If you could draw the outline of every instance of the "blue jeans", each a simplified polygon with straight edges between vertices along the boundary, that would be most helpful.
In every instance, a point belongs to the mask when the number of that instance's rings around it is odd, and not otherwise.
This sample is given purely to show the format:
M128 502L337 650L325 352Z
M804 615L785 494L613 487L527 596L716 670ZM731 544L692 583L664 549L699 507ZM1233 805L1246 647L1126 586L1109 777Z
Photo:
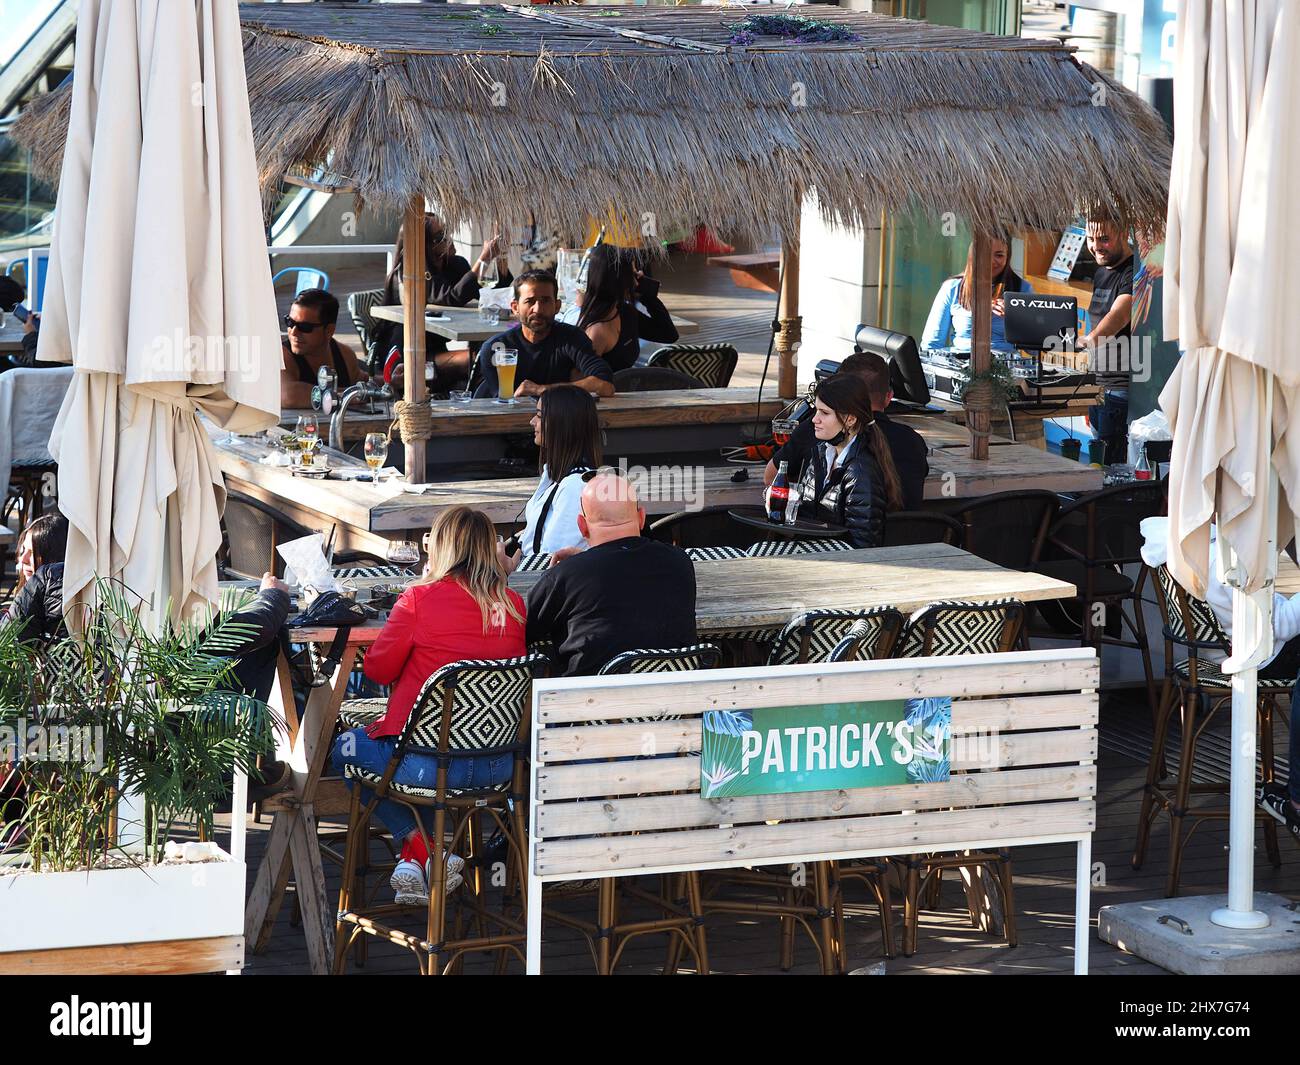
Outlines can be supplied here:
M397 743L397 737L370 738L362 727L341 734L335 741L330 758L333 771L341 776L349 763L381 776L391 759ZM447 772L447 787L454 789L480 789L502 784L510 779L513 769L513 754L451 757ZM430 755L408 754L403 759L394 777L394 782L435 789L437 780L437 759ZM396 841L402 841L416 830L417 824L411 809L392 799L383 799L376 806L375 813ZM373 796L373 789L361 784L363 801L368 802ZM350 779L346 783L350 789L356 782Z
M1101 405L1091 405L1088 410L1089 421L1096 434L1105 444L1104 464L1109 465L1127 462L1128 442L1128 397L1126 393L1107 392L1103 395Z

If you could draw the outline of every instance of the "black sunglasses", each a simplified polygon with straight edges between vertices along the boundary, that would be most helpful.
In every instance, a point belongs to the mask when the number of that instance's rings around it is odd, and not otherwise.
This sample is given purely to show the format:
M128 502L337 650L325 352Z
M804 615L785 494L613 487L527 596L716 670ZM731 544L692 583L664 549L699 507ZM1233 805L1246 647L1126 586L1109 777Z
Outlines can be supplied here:
M305 334L309 334L322 327L323 323L302 322L292 319L287 313L283 318L283 324L286 330L295 329Z

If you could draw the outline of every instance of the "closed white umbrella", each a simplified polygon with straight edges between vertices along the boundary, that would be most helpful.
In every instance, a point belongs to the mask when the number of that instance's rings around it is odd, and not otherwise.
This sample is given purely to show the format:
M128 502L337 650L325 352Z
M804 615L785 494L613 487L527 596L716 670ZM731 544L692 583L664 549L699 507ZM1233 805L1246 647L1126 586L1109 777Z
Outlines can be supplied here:
M1178 13L1175 79L1175 137L1166 245L1165 334L1179 338L1185 353L1160 398L1174 433L1170 483L1169 567L1177 580L1199 596L1206 591L1210 522L1217 519L1224 578L1234 589L1233 652L1223 668L1233 674L1233 741L1229 889L1229 908L1215 913L1216 924L1254 928L1268 922L1253 906L1256 665L1272 651L1271 598L1279 544L1291 539L1300 492L1300 366L1290 347L1300 328L1300 301L1289 290L1288 236L1300 222L1295 192L1300 180L1300 6L1289 0L1183 0Z
M279 336L263 229L236 0L81 0L71 116L59 190L39 350L40 358L71 363L76 372L51 438L51 452L60 463L60 504L70 523L64 590L66 607L90 601L95 577L116 578L160 608L168 596L177 615L217 599L216 564L224 486L200 412L233 431L250 432L274 425L279 413Z

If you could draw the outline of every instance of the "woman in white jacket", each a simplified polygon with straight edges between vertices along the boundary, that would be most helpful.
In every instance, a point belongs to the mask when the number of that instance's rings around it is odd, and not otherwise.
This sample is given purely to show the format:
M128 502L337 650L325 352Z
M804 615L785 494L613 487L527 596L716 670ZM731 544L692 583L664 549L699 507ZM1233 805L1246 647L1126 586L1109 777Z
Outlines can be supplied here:
M565 548L583 548L587 546L577 525L584 474L598 467L602 457L601 433L595 400L584 390L571 385L555 385L540 394L532 422L535 443L540 447L540 482L524 509L526 524L519 537L521 551L516 559L523 560L540 553L551 554Z

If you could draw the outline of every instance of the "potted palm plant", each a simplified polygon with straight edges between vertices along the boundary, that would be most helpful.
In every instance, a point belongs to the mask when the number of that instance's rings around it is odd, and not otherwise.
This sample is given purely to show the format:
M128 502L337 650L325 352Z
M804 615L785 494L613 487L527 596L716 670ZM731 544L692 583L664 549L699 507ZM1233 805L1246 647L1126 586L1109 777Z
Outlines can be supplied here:
M215 807L227 793L231 773L252 769L257 755L268 749L276 721L266 705L229 689L234 654L251 633L223 610L199 622L149 628L129 591L100 581L96 606L85 611L81 633L45 643L29 639L15 626L0 628L0 740L9 768L0 792L0 971L211 971L241 966L245 866L214 845L168 846L169 836L182 825L211 841Z

